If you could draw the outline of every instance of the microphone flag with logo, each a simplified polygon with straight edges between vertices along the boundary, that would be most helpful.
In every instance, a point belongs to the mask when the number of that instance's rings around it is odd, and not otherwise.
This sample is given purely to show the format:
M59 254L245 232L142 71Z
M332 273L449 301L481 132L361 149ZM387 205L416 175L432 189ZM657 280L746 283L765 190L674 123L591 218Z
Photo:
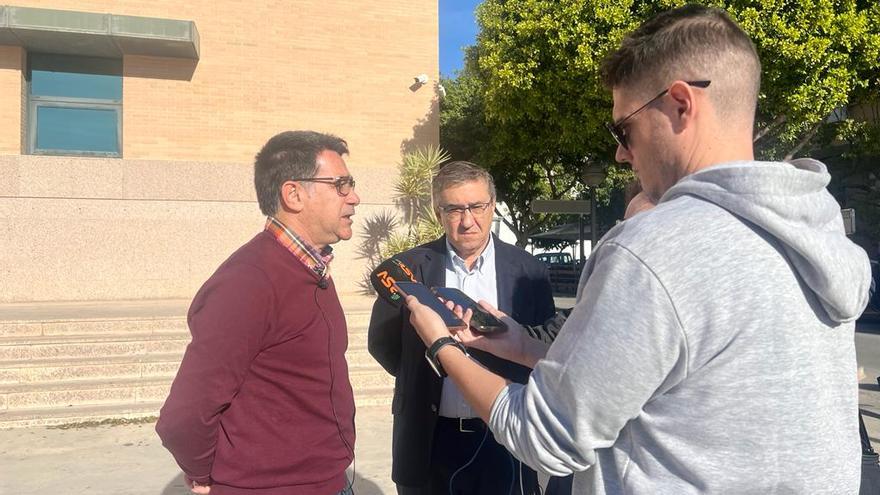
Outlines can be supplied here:
M417 282L411 269L401 261L395 258L389 258L378 265L370 275L370 280L378 295L391 304L398 307L402 306L403 296L394 284L397 281L406 281Z

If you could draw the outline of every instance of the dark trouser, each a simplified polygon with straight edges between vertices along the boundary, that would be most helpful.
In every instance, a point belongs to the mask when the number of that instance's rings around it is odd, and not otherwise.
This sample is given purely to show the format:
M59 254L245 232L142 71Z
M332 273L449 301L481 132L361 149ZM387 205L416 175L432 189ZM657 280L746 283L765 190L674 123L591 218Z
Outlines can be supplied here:
M504 447L497 443L485 424L479 419L463 420L439 417L435 431L432 453L431 476L429 482L422 487L397 486L399 495L510 495L517 494L536 495L539 493L536 472L515 459ZM473 458L473 463L462 469ZM450 491L450 479L453 484ZM522 492L520 485L522 479Z

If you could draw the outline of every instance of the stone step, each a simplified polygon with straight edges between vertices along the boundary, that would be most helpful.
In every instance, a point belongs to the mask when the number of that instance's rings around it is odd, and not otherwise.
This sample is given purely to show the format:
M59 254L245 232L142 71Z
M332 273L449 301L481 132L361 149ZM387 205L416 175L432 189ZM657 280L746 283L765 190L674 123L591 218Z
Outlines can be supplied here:
M75 335L94 335L124 333L149 334L171 332L188 332L186 317L157 317L155 318L127 318L97 319L85 318L66 320L38 320L0 321L0 338L22 338L48 336Z
M0 409L10 410L44 408L62 408L76 405L131 404L164 400L171 383L171 378L129 378L82 380L68 380L35 384L28 383L20 384L9 384L0 386Z
M73 405L61 408L36 408L0 411L0 429L45 426L52 426L109 420L135 419L142 418L158 418L159 411L164 402L164 400L135 403L118 403L94 405ZM393 387L362 387L354 391L356 408L391 404L393 393Z
M122 403L95 405L84 405L59 408L38 408L7 411L0 411L0 429L46 426L52 426L109 420L148 418L156 418L164 401L153 401L138 403Z
M393 390L394 382L394 377L390 375L378 365L371 365L369 366L349 367L349 377L353 390L389 387Z
M94 404L82 404L51 408L43 407L6 410L0 410L0 429L11 428L60 425L123 419L156 418L164 401L164 397L160 400L139 402ZM383 405L390 405L393 395L393 387L384 386L354 388L354 392L356 408Z
M364 387L354 388L354 394L356 407L362 407L384 405L391 405L394 391L393 384L390 386Z
M371 313L370 311L348 311L346 314L346 323L350 333L352 329L362 329L365 331L369 325Z
M138 301L106 302L98 301L83 303L46 303L0 304L0 427L47 425L96 420L155 416L166 396L190 338L186 320L187 301ZM369 355L367 348L367 328L370 316L369 306L361 301L354 309L346 312L350 346L346 354L357 405L388 405L393 394L393 380Z
M29 382L0 384L0 410L67 407L73 405L97 405L111 403L119 403L126 404L164 400L168 393L173 378L172 374L165 376L131 377L106 379L62 380L34 383ZM393 379L379 367L349 367L349 376L354 390L387 387L393 387Z
M78 318L35 320L0 320L0 338L9 337L32 337L54 335L84 335L126 333L139 333L143 334L169 332L189 332L185 315L170 317L166 316L151 317L113 318ZM349 333L365 332L370 322L370 311L355 311L347 313L345 317Z
M23 340L31 338L55 336L72 336L76 335L85 336L131 334L148 335L152 334L181 333L190 334L185 318L128 319L96 320L90 319L47 321L0 321L0 339ZM361 315L347 322L348 331L349 335L366 335L369 321L369 314Z
M26 338L0 338L0 361L24 361L54 358L82 358L143 355L152 354L182 353L190 340L189 333L171 332L170 333L93 335L89 336L76 335L42 336Z
M69 357L0 361L0 384L35 383L50 381L71 380L152 377L174 377L184 354L180 352L88 357ZM346 357L349 367L363 369L374 367L377 371L382 369L368 352L365 346L349 348Z
M122 341L177 339L190 339L192 334L186 329L167 330L151 332L119 331L109 333L39 335L31 336L12 336L0 337L0 347L7 346L64 343L90 343ZM367 346L367 328L351 328L348 333L349 346Z
M69 380L128 378L174 377L182 358L183 353L158 353L156 354L140 355L106 356L86 358L51 358L45 359L0 361L0 384L29 383Z
M346 359L349 367L369 367L374 366L378 369L382 369L380 365L376 361L369 353L365 346L358 348L352 348L351 345L346 353Z

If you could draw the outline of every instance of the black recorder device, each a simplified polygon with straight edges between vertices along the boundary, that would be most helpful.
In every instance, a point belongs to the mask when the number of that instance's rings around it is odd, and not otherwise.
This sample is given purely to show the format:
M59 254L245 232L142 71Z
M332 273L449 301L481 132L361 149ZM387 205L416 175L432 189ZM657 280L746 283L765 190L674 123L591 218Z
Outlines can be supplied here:
M508 328L506 324L490 313L481 308L479 304L460 290L455 288L443 287L433 287L432 292L444 300L451 301L457 306L461 306L464 310L471 309L473 313L470 321L470 325L474 330L483 333L505 332Z

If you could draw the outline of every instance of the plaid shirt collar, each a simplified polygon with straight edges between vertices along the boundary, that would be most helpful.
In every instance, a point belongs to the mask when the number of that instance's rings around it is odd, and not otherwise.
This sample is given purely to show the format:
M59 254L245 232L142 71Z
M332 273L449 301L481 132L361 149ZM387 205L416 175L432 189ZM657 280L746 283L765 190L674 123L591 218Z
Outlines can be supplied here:
M307 267L320 277L329 277L329 263L333 260L332 247L328 245L320 252L300 237L274 217L268 216L265 228L275 239Z

